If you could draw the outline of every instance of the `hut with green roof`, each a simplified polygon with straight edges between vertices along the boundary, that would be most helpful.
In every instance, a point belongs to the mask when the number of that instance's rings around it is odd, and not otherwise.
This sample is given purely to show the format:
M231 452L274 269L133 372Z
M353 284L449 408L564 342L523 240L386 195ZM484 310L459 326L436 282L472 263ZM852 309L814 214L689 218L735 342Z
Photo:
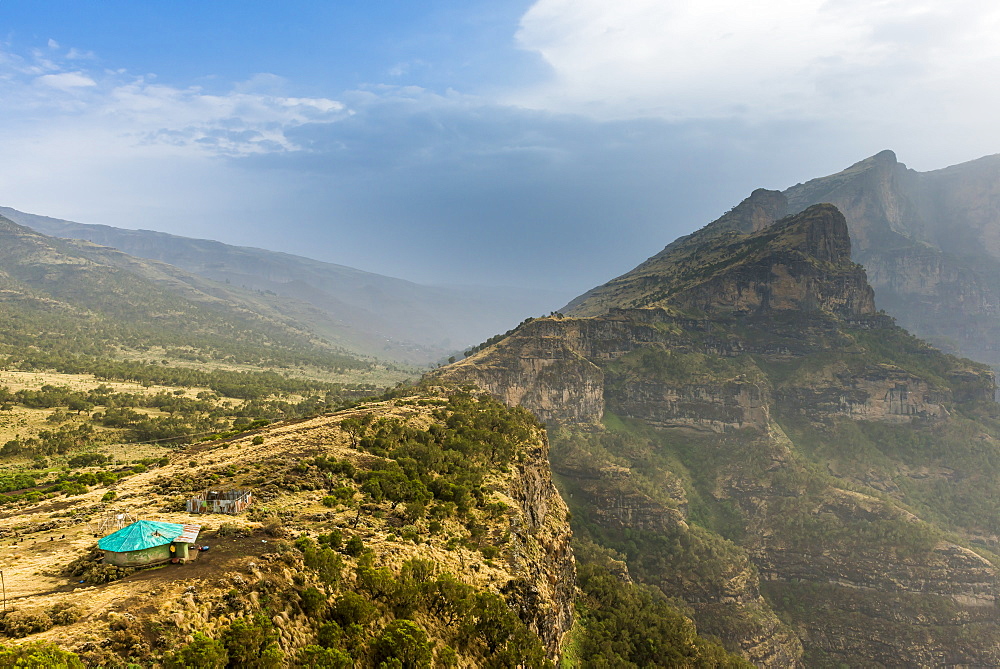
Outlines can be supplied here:
M182 563L197 556L197 550L191 551L191 544L196 541L201 526L143 520L139 520L99 540L98 546L104 553L105 562L119 566L131 567L153 565L169 561L175 558Z

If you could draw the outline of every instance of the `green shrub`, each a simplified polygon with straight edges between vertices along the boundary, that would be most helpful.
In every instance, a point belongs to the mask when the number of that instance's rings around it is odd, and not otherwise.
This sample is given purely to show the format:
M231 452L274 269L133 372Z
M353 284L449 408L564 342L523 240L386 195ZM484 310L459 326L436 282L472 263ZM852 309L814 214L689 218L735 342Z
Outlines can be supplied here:
M76 654L62 650L57 646L49 642L38 641L9 647L0 646L0 667L5 668L48 669L84 669L84 665Z
M352 499L354 495L354 489L347 486L341 486L331 491L331 494L337 499L343 501L348 501Z
M68 460L68 465L73 468L108 464L110 460L108 456L98 453L90 452L76 455L72 457Z
M350 655L343 651L335 648L326 648L316 645L308 645L300 650L296 658L296 666L320 669L352 669L356 665Z
M330 619L339 624L341 628L345 628L352 624L364 626L373 621L378 615L378 608L364 597L352 591L346 591L337 598L329 612Z
M425 631L413 621L404 619L392 621L374 641L376 663L392 660L398 660L402 669L423 669L431 666L432 650Z
M327 604L326 596L315 587L308 587L300 593L301 604L304 613L311 617L320 617Z
M278 635L271 621L261 613L251 618L237 618L221 633L221 640L228 654L230 665L241 667L281 667L285 665L278 643Z
M342 531L335 529L325 535L319 535L317 538L320 544L328 545L330 548L337 549L343 547Z
M166 654L162 661L165 669L186 669L192 667L196 667L200 669L221 669L227 666L229 659L228 653L223 644L197 631L192 642L175 651Z
M363 541L360 537L355 535L349 539L344 547L344 553L352 557L356 557L360 555L365 551L365 547Z

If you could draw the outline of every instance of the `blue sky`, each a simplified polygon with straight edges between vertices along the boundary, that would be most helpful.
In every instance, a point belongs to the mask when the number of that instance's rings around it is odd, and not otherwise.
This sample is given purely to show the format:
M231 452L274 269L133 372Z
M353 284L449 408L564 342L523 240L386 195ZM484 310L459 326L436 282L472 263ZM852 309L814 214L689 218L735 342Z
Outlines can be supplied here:
M888 147L916 170L934 169L1000 151L997 123L1000 9L980 0L795 0L673 2L669 0L573 0L430 2L83 2L0 0L0 205L83 222L156 230L281 250L423 282L541 286L576 294L629 269L676 237L707 223L758 187L779 188L832 172Z

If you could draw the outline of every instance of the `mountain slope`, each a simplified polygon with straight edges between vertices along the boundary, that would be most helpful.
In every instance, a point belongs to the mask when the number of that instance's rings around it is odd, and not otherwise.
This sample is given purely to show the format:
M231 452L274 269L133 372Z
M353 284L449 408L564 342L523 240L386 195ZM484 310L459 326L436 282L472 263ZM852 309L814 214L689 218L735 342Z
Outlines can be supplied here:
M940 170L922 173L907 169L888 150L836 174L797 185L785 191L791 213L817 202L832 202L844 212L856 243L855 259L868 269L880 306L896 317L904 327L948 350L1000 367L1000 350L996 343L1000 334L1000 183L1000 156L992 156Z
M599 315L611 308L665 308L678 313L726 310L745 312L773 309L812 310L823 304L847 315L874 313L874 299L859 266L850 264L850 245L845 220L832 206L815 206L800 216L758 230L751 236L741 235L736 229L729 231L713 229L710 237L696 234L673 244L632 271L579 298L566 307L565 312L572 315ZM837 294L821 294L830 289Z
M286 308L291 318L307 324L320 334L366 354L413 362L433 362L460 348L481 341L523 319L525 314L548 312L565 299L557 292L481 287L432 287L293 255L144 230L128 230L99 225L82 224L29 214L0 206L0 214L47 235L84 240L121 250L129 255L168 263L192 274L293 300ZM293 311L295 303L303 306Z
M187 359L233 367L297 369L310 365L326 373L345 370L372 371L378 366L320 338L287 317L275 302L253 293L196 277L166 264L136 259L114 250L88 243L48 237L0 217L0 296L2 352L21 358L35 356L50 362L80 356L152 361Z
M944 355L912 337L876 311L863 269L850 261L850 240L844 218L833 206L813 206L770 227L766 222L781 194L760 192L725 217L724 231L706 229L678 241L640 267L574 301L570 317L533 320L489 348L438 372L449 381L477 384L510 403L521 403L549 422L554 473L574 513L574 531L622 554L632 576L688 603L699 626L758 666L996 665L1000 660L1000 622L995 613L1000 596L1000 560L991 552L1000 546L1000 411L993 401L993 374L982 365Z

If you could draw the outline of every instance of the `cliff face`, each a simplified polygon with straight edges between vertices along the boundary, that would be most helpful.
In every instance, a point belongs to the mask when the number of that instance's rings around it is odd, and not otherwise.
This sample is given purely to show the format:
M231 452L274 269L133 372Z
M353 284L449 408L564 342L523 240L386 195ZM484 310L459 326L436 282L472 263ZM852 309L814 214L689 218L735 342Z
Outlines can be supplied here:
M521 405L529 408L545 421L554 418L583 422L590 422L601 417L604 409L602 370L583 355L581 334L552 321L543 320L527 324L532 336L508 338L498 345L499 355L487 351L474 356L476 363L455 368L445 376L450 382L471 383L491 393L510 405Z
M983 366L946 356L910 336L876 311L864 272L851 261L846 221L830 206L818 206L764 228L759 223L781 208L782 194L759 192L729 215L724 230L704 230L676 242L635 270L575 300L572 315L531 321L494 346L439 372L446 380L483 385L507 401L522 403L549 421L554 471L577 520L575 530L624 554L632 576L688 603L697 625L758 666L911 664L997 664L1000 628L993 614L1000 595L1000 573L989 555L971 550L1000 547L1000 473L992 455L1000 449L992 373Z
M923 174L906 168L891 151L884 151L839 173L800 184L785 191L789 212L797 212L819 202L831 202L843 212L855 244L854 259L865 266L880 305L908 329L947 350L1000 368L1000 350L995 343L1000 335L1000 192L1000 156L994 156Z
M573 608L576 592L576 568L571 545L572 534L568 521L569 509L552 482L548 456L550 451L544 434L539 434L535 442L525 448L525 457L521 464L511 475L506 487L507 495L516 502L521 513L510 518L512 548L508 553L508 564L513 577L503 589L508 601L541 639L553 660L560 655L563 638L573 625Z

